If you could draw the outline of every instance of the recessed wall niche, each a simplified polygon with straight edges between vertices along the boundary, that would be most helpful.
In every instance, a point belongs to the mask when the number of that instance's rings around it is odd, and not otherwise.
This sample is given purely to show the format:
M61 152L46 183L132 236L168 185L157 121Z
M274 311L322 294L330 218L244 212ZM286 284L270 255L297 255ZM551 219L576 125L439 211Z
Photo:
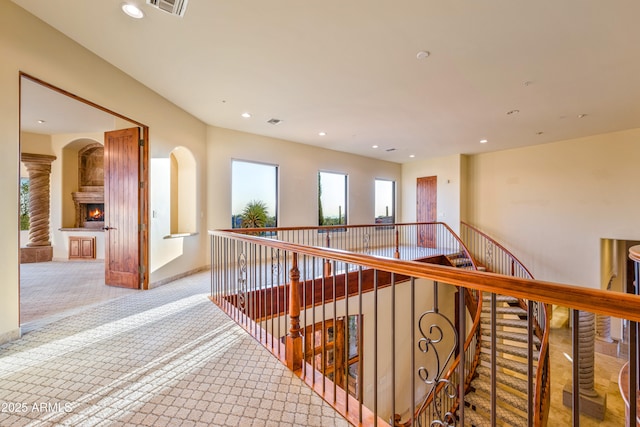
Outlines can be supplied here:
M104 148L102 144L96 143L82 148L78 153L79 177L79 186L91 186L104 187Z
M78 151L78 191L72 193L75 209L75 228L103 229L104 223L104 148L102 144L98 143L94 143L86 146ZM96 214L96 210L101 211Z

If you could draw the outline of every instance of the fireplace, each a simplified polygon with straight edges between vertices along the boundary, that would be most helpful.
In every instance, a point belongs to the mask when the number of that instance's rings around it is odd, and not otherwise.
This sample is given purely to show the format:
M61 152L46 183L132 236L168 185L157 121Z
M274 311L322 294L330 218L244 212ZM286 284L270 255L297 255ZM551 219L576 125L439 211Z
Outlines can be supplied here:
M102 229L104 222L105 209L104 204L104 192L103 187L81 187L80 191L72 193L72 197L75 205L76 211L75 228L81 228Z
M79 186L78 191L71 193L75 208L75 228L103 229L104 225L105 215L104 190L103 147L100 143L95 143L85 147L78 152L78 170Z
M85 221L100 221L104 222L104 203L93 203L91 204L86 204L86 212Z

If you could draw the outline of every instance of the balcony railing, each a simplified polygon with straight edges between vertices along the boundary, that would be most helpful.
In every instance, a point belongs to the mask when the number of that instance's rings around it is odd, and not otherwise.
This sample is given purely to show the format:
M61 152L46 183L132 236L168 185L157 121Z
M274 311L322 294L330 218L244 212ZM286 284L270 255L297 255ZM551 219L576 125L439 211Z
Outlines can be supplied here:
M529 400L536 420L535 425L541 424L545 425L548 417L550 402L550 370L549 347L550 321L550 308L542 302L524 299L517 299L518 306L530 313L534 313L532 320L532 332L538 340L534 345L538 351L533 388L529 393L533 393L534 398ZM529 271L512 253L495 240L483 232L469 224L461 222L461 238L471 255L484 270L509 276L530 279L535 279ZM491 330L489 337L497 336L496 320L489 323ZM496 311L496 299L492 296L491 303L491 313ZM492 381L492 387L495 393L496 383ZM527 338L527 342L533 342L533 337Z
M492 346L488 360L479 351L478 338L471 333L476 314L482 311L482 293L569 306L577 313L582 310L627 319L633 322L640 320L640 297L466 269L473 263L464 246L445 224L364 225L359 227L319 227L275 229L260 237L266 230L223 230L211 232L212 274L211 298L233 318L355 425L386 425L397 423L428 425L468 425L478 409L466 403L465 396L470 392L469 369L460 370L451 380L442 381L456 362L462 365L490 363L488 369L497 374L502 368L495 363L496 345ZM429 409L429 420L419 423L420 407L438 386L443 391L436 409ZM489 399L493 412L491 425L505 425L495 391ZM530 404L523 416L527 425L539 425ZM532 391L537 376L524 373L523 380ZM579 400L573 400L574 425L579 425ZM630 377L636 378L637 364L634 354ZM533 348L535 340L532 323L528 348ZM572 392L579 397L579 383L576 379ZM574 360L578 360L578 342L574 346ZM634 382L630 399L636 399ZM529 360L532 367L534 358L531 349ZM579 325L574 325L573 333L578 334ZM632 348L638 340L633 336Z

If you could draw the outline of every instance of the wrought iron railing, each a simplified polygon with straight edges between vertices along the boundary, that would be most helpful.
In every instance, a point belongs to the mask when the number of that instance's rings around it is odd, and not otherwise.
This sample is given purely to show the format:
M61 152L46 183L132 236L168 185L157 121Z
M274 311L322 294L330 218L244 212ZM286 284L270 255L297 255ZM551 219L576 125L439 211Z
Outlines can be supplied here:
M521 298L518 301L521 308L533 314L532 332L539 339L539 344L535 344L539 351L536 371L536 379L533 385L533 399L528 399L532 402L536 425L546 425L550 402L550 385L549 334L550 330L549 323L549 310L545 303ZM491 237L469 224L461 221L460 234L462 240L477 263L488 271L514 277L535 279L529 271L512 253ZM496 336L495 322L491 322L492 329L490 336Z
M395 423L396 413L407 419L413 418L433 385L423 380L435 378L435 370L450 370L455 367L449 355L451 348L462 348L469 335L471 320L466 316L468 292L504 295L551 304L569 305L576 312L583 310L620 317L634 321L640 320L640 297L451 267L451 260L461 248L443 239L443 249L437 244L426 254L416 249L420 261L394 258L396 250L402 254L403 236L419 245L432 246L433 238L420 240L421 227L429 225L434 231L445 226L425 224L391 226L346 227L330 233L331 248L323 247L328 231L315 228L306 231L274 230L278 239L226 231L211 231L211 299L246 329L355 425L385 425ZM465 370L460 370L448 384L439 386L452 397L449 402L442 402L440 414L430 425L467 425L473 410L463 405L467 391ZM367 232L371 241L386 242L362 247L360 252L351 251ZM434 323L420 324L428 312L438 312L447 318ZM387 256L374 255L373 247L381 251L386 244L394 249L384 252ZM536 425L533 409L526 414L529 425ZM462 366L474 358L460 351ZM456 334L444 334L449 323L455 326ZM482 310L482 303L479 297L476 314ZM437 355L441 366L429 360ZM574 381L574 394L578 395L578 381ZM435 350L435 342L448 348ZM572 302L566 299L569 290L573 294ZM528 383L532 385L536 378L529 376ZM337 250L337 241L345 243ZM476 337L469 347L476 347ZM578 416L573 425L580 425ZM489 400L496 401L495 393Z

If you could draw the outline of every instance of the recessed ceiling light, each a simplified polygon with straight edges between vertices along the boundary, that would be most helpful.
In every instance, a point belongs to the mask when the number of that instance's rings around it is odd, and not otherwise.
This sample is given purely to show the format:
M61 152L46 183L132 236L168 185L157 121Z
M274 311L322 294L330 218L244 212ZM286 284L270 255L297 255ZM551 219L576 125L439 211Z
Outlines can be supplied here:
M325 136L327 135L326 132L322 131L317 134L320 136Z
M416 155L412 154L408 156L411 158L415 158L415 156Z
M480 142L482 144L484 144L488 142L488 140L486 139L481 139Z
M274 125L278 125L281 124L282 120L280 119L274 118L272 118L268 120L267 123Z
M38 120L37 122L38 124L42 124L45 123L45 120Z
M247 112L245 112L240 115L245 118L250 118L251 116L251 114Z
M129 4L125 3L121 7L124 13L131 17L135 19L140 19L144 17L144 14L142 10L137 6L133 4Z
M417 59L420 60L427 58L430 54L430 52L426 51L419 51L416 56Z
M578 113L577 118L583 118L587 116L587 114L579 114Z
M543 131L540 131L536 132L536 135L542 135L545 133Z
M375 149L379 148L379 146L377 145L373 145L372 148Z

